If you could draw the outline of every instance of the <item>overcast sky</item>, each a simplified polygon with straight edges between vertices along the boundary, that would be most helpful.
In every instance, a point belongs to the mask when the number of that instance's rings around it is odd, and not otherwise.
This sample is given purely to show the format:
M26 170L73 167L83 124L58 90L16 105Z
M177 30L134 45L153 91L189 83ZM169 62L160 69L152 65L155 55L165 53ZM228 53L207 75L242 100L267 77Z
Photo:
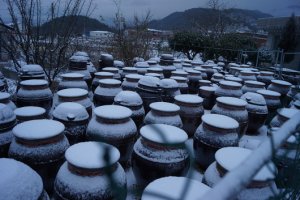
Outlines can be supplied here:
M126 17L131 18L135 13L139 15L143 15L147 10L151 10L152 18L155 19L159 19L164 17L174 12L179 11L183 11L191 8L202 7L207 7L207 0L114 0L121 2L121 8L122 12ZM258 10L271 14L275 16L290 16L293 11L296 15L300 15L300 0L224 0L228 8L241 8L245 9ZM112 19L116 11L116 7L113 0L93 0L95 4L95 9L93 13L92 17L100 19L100 15L101 16L108 21ZM0 15L2 16L6 15L6 10L4 6L1 6L3 0L0 0ZM49 5L50 0L40 0L44 3Z

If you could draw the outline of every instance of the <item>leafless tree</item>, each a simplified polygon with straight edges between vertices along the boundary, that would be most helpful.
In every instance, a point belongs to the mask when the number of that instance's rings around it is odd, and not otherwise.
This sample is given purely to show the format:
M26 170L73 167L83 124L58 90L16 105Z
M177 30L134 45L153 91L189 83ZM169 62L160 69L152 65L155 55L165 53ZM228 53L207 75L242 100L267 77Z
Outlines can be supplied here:
M55 0L49 5L45 5L45 1L41 0L4 0L2 5L7 7L8 13L11 21L10 26L13 29L7 29L5 40L2 40L2 46L9 55L15 65L17 71L19 71L21 66L19 64L18 60L21 57L28 63L38 64L42 66L48 79L51 84L60 71L65 68L68 62L67 56L69 48L74 38L74 29L76 25L76 16L83 15L90 15L93 10L92 7L92 0ZM43 29L43 22L53 21L50 25L50 30L45 32ZM0 16L0 22L5 23L3 19ZM65 26L66 22L65 20L68 20L68 26ZM73 18L66 18L69 16L73 16ZM54 20L59 17L60 17L60 20Z

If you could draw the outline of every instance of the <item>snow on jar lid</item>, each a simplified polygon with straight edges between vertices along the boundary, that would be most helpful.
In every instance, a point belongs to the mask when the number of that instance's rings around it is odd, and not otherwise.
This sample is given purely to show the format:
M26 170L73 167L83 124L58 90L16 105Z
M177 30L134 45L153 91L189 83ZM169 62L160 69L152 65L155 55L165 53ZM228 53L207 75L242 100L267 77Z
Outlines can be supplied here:
M152 68L148 68L147 71L150 72L163 72L163 69L159 67L150 67Z
M110 72L106 72L102 71L103 72L96 72L95 75L97 77L111 77L112 78L114 74Z
M186 62L181 65L184 67L191 68L193 66L189 63L186 63Z
M203 63L203 61L201 60L194 60L190 63L193 65L202 65Z
M176 80L172 79L166 79L168 78L160 80L160 86L163 88L167 88L165 89L172 88L178 88L178 82L177 84Z
M218 97L216 100L217 102L227 105L241 107L245 107L247 104L248 103L244 100L238 98L232 97Z
M0 125L1 125L11 122L16 119L16 117L12 109L8 106L4 104L0 103Z
M0 193L1 199L9 200L24 199L39 199L43 191L43 183L41 177L32 169L27 165L21 162L17 161L13 159L4 158L0 158L0 172L1 176L0 181Z
M64 131L65 127L62 123L54 120L42 119L38 119L40 120L32 120L21 123L15 126L12 131L14 135L18 138L26 140L39 140L51 138L56 136L60 134Z
M215 78L223 79L221 78L225 77L221 74L219 73L214 73L213 76Z
M112 59L113 59L113 56L110 54L105 53L101 54L101 57L106 57Z
M70 88L68 89L64 89L57 92L57 95L60 97L68 97L66 98L70 97L68 98L76 97L80 97L88 95L88 91L84 89L76 88Z
M253 151L252 150L239 147L224 147L220 149L215 153L215 157L216 161L226 172L234 170L235 168L241 164L250 156ZM275 178L274 171L276 171L276 169L275 165L271 162L261 168L257 173L252 180L255 181L264 181L268 180L273 179Z
M162 54L161 57L161 59L169 60L173 60L174 58L172 54Z
M266 105L266 102L264 97L260 94L252 92L247 92L241 96L241 99L245 100L246 102L247 100L248 105L250 104L259 105L261 106Z
M237 129L239 126L238 122L232 118L223 115L215 114L206 114L201 117L201 118L203 122L204 123L208 125L216 128L225 129Z
M145 76L151 76L159 78L161 77L161 75L157 73L146 73Z
M157 61L153 60L149 60L146 62L150 65L154 65L157 64Z
M103 105L105 106L100 106L94 109L94 112L96 116L100 118L114 120L125 119L131 117L132 113L132 111L128 108L123 106L115 105Z
M260 86L264 87L265 85L265 83L257 81L250 80L246 80L248 81L245 81L245 85L250 86Z
M234 81L224 81L226 80L222 81L219 82L220 86L226 86L224 87L229 86L227 87L241 88L242 86L243 85L239 83Z
M73 62L88 62L88 58L86 56L74 55L72 56L71 56L69 60Z
M198 76L196 75L201 75L201 72L196 70L190 69L189 69L185 71L189 74L187 75L193 75Z
M171 74L174 75L188 75L188 73L184 71L176 70L177 71L172 71Z
M170 78L178 82L187 82L187 78L178 76L171 76Z
M151 110L163 112L169 112L167 113L174 112L178 112L180 109L180 107L175 104L166 102L153 102L155 103L151 103L149 107L151 108Z
M286 81L280 80L271 80L271 82L278 85L287 86L292 86L292 84Z
M99 142L82 142L73 145L68 148L65 153L65 157L67 161L67 162L76 167L86 169L100 169L113 164L117 163L120 157L120 153L117 148L111 145L105 143ZM109 162L107 162L105 157L107 153L109 156Z
M143 138L152 142L160 144L170 144L168 145L177 144L181 144L185 142L188 138L188 137L185 131L177 127L169 125L161 124L150 124L144 126L140 129L140 133Z
M106 67L102 69L104 72L118 73L119 69L115 67Z
M202 86L201 85L200 90L212 92L215 92L217 88L212 86Z
M243 80L241 78L230 76L225 76L224 79L228 81L232 81L241 83Z
M156 88L160 86L159 85L160 79L156 77L148 76L143 76L143 78L142 76L138 82L138 84L143 85L148 87L152 87Z
M121 81L114 79L101 79L100 81L99 79L99 84L103 86L104 85L119 86L121 85Z
M121 91L115 96L114 101L115 102L118 104L126 106L139 106L143 104L143 102L141 98L138 93L131 91Z
M27 65L23 65L21 68L21 71L26 72L34 73L35 72L42 73L40 72L44 73L43 69L40 65L36 64L25 64Z
M289 119L293 117L295 115L300 112L299 110L290 108L283 108L281 109L280 109L277 111L279 115L285 118Z
M263 75L272 75L273 77L274 73L273 72L267 71L260 71L260 74Z
M240 71L240 74L243 75L249 76L257 74L249 69L248 70L242 69L244 70Z
M19 83L23 86L47 86L48 84L49 83L45 80L39 79L33 79L29 80L22 81Z
M6 92L0 92L0 100L8 100L10 98L10 94Z
M178 199L180 198L183 193L184 195L184 200L197 200L201 199L202 196L211 189L210 187L198 181L190 179L183 177L176 177L170 176L168 177L160 178L150 183L145 189L141 198L143 200L157 200L174 199ZM188 184L188 186L186 189L186 184Z
M146 62L136 62L135 65L136 68L149 68L149 64Z
M83 51L78 51L76 52L72 55L78 56L82 56L89 57L87 53Z
M177 95L175 96L175 100L183 103L194 104L201 104L203 102L203 98L200 97L196 95L187 94L183 94L181 95Z
M128 72L137 73L137 68L133 67L125 67L121 69L124 71L122 72Z
M124 76L126 77L125 78L128 80L134 80L139 81L143 76L144 75L136 74L128 74Z
M21 107L14 110L15 115L18 117L27 117L43 115L47 112L46 111L44 108L35 106L24 106L26 107Z
M68 121L78 121L85 120L89 118L89 115L86 110L81 104L72 102L66 102L58 105L53 112L53 117L54 117L61 120Z
M258 90L255 92L264 96L273 97L279 97L282 95L280 93L270 90L260 89L262 90Z
M66 74L62 74L61 77L66 78L82 78L85 76L83 74L77 73L64 73Z

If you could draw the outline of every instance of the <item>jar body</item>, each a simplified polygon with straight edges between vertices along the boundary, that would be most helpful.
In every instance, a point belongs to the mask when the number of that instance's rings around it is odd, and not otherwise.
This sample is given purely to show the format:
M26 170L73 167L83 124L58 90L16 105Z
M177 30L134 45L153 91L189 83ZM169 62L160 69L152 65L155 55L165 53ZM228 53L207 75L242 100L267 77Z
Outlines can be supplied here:
M83 80L67 80L61 79L63 80L59 83L58 88L58 90L73 88L79 88L84 89L88 91L88 87L87 83Z
M104 105L112 105L114 101L114 97L120 92L122 91L121 87L113 87L107 88L109 87L103 87L99 85L96 89L95 91L94 98L94 103L96 107Z
M268 87L267 89L270 90L275 91L281 94L282 96L287 94L289 92L290 86L281 85L277 84L271 83Z
M170 78L172 74L172 71L176 71L176 67L172 65L167 65L165 66L161 66L163 70L164 79L165 78Z
M55 177L59 168L64 161L64 154L66 150L69 146L69 143L66 137L62 133L58 141L49 141L49 143L42 144L36 145L27 145L22 142L18 139L14 138L9 148L8 157L12 158L22 162L28 165L32 168L42 177L45 189L48 193L52 193L53 189L53 185Z
M59 105L60 103L71 102L78 103L82 105L87 111L89 115L89 118L93 117L92 116L92 110L93 104L89 98L87 97L89 96L83 96L81 97L70 98L64 97L59 97L57 102L55 106Z
M238 98L242 96L243 94L243 93L241 89L231 88L227 88L220 86L216 89L215 93L216 97L234 97Z
M187 83L185 82L178 82L178 87L180 91L181 94L188 94L188 91L189 87Z
M221 129L217 131L212 131L205 127L202 123L197 129L194 136L193 141L193 147L195 156L195 160L199 167L203 169L206 169L215 159L215 155L216 151L220 149L220 148L232 146L238 146L238 134L235 130L229 131L225 130L225 131Z
M88 125L86 133L89 140L99 141L107 143L112 145L116 147L120 152L121 156L119 160L123 167L128 165L132 151L133 147L137 134L137 130L136 126L134 122L131 118L120 120L112 120L114 121L100 119L96 116L91 119Z
M180 95L181 94L179 89L177 88L173 88L167 89L169 88L164 88L163 87L161 96L163 101L165 102L174 103L174 98L176 95Z
M1 130L0 133L0 158L7 157L8 155L8 153L9 147L13 138L12 129L11 127L11 129Z
M86 68L84 69L79 70L77 69L73 69L69 68L68 73L79 73L84 75L84 78L83 78L86 83L88 86L89 87L91 86L92 82L92 78L90 73Z
M243 75L241 72L238 76L238 78L240 78L244 81L249 81L247 80L252 81L256 81L257 79L255 75Z
M6 105L12 109L13 110L15 110L17 107L16 106L11 100L7 99L7 100L1 102L0 100L0 103L2 103Z
M163 112L159 111L150 110L145 117L144 122L146 124L163 124L175 126L182 129L183 125L182 121L178 113L173 113L167 114Z
M247 134L250 135L257 135L258 133L258 129L262 127L265 123L267 119L268 115L268 109L266 105L253 105L250 103L249 102L247 106L248 118L248 123Z
M123 81L121 86L123 91L127 90L136 92L137 88L136 90L138 83L139 82L133 82L126 80L126 79L125 77L124 81Z
M189 162L189 155L187 151L184 147L184 145L181 147L177 146L172 148L168 147L156 148L151 146L151 142L146 140L146 143L144 138L139 138L135 143L132 155L132 166L133 172L138 182L141 186L145 186L152 181L159 178L169 176L185 176L189 168L190 163Z
M162 101L160 91L156 88L147 88L140 86L138 86L137 89L137 93L139 94L143 101L143 106L145 110L146 114L147 113L150 111L150 107L149 107L151 103L158 102Z
M17 105L18 107L31 106L38 106L43 108L46 109L46 112L49 112L52 106L53 100L53 95L51 91L48 87L38 88L31 88L23 87L21 86L17 93Z
M202 79L201 73L199 76L193 76L189 75L188 78L189 82L188 80L189 92L191 94L197 94L200 86L199 80L203 80Z
M254 92L254 93L258 90L265 89L264 86L254 86L250 87L245 84L242 88L242 91L244 94L248 92Z
M211 110L215 104L216 100L215 90L205 90L200 88L199 91L199 96L203 98L203 107L208 110Z
M273 81L274 77L271 75L258 75L257 78L257 80L266 84L267 87L271 82L272 79Z
M101 174L93 176L86 176L80 175L70 171L68 168L68 164L66 161L60 168L56 176L54 189L55 195L55 200L66 200L66 199L70 200L91 199L96 200L113 199L117 197L113 192L111 187L109 177L105 174ZM120 164L117 163L114 170L111 175L117 187L125 191L126 189L126 176L124 171ZM125 196L127 194L121 193ZM117 199L120 199L120 197L125 197L121 196Z

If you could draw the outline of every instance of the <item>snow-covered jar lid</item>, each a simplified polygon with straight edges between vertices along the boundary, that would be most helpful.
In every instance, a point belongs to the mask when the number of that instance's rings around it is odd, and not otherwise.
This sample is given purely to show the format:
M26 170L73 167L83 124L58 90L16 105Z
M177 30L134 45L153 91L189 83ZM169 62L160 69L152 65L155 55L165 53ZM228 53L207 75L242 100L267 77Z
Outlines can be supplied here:
M14 110L15 116L16 114L17 119L22 121L27 119L31 119L35 117L41 117L46 116L46 110L44 108L35 106L24 106L26 107L21 107Z
M40 65L36 64L25 64L27 65L23 65L21 68L21 75L39 75L44 74L44 70L43 69Z
M61 98L69 98L86 97L88 95L88 91L84 89L78 88L67 88L69 89L64 89L57 92L57 95Z
M24 87L48 87L48 81L40 79L33 79L29 80L25 80L20 82L20 85Z
M103 70L102 71L106 72L110 72L114 74L118 73L119 71L119 69L115 67L106 67L101 69Z
M89 57L88 53L83 51L78 51L76 52L72 55L79 56Z
M248 104L247 105L247 110L249 107L256 106L254 105L259 106L265 106L266 104L265 98L260 94L252 92L249 92L245 93L245 94L241 96L241 99L245 100Z
M263 76L273 76L274 74L274 72L266 71L260 71L260 75Z
M245 85L249 87L258 87L262 88L265 87L265 83L257 81L249 80L248 80L244 82Z
M149 68L149 64L148 63L143 61L144 62L136 62L135 65L136 68Z
M245 100L233 97L218 97L216 100L218 104L219 105L232 106L238 108L245 109L247 104L247 102Z
M94 112L97 117L101 119L114 120L118 120L130 118L132 114L132 111L128 108L123 106L115 105L103 105L105 106L100 106L94 109Z
M151 103L150 106L151 110L153 111L165 113L178 113L180 109L180 107L175 104L166 102L153 102L155 103Z
M88 62L88 58L85 56L78 55L74 55L70 57L69 60L69 61L74 62L83 62L87 63Z
M219 73L215 73L212 75L214 79L222 79L225 77L221 74Z
M9 93L5 92L0 92L0 101L5 101L10 100L11 95Z
M159 78L161 77L161 74L155 73L146 73L145 76L151 76Z
M52 138L62 134L65 128L64 124L60 122L53 120L43 119L40 119L36 120L32 120L21 123L15 126L12 131L15 137L19 139L30 141L42 140Z
M113 64L115 68L116 67L119 68L123 68L125 65L123 61L118 60L114 60Z
M135 92L131 91L121 91L115 96L114 101L116 103L120 105L127 106L139 106L143 104L143 102L139 94Z
M90 170L101 169L105 167L110 166L118 162L118 161L120 157L120 153L118 149L111 145L105 143L99 142L83 142L72 145L68 148L65 153L65 157L68 163L75 167L82 169L86 169ZM107 162L107 157L106 159L107 154L109 157L109 162Z
M201 86L199 89L203 91L210 92L215 92L217 88L212 86Z
M2 126L6 127L7 125L8 124L9 124L15 121L16 117L12 109L8 106L4 104L0 103L0 131L3 127Z
M159 88L160 84L160 79L156 77L148 76L143 76L143 78L142 76L138 82L139 85L153 88Z
M256 75L256 73L250 70L241 69L243 70L239 72L241 73L240 74L243 76L251 76Z
M203 61L201 60L195 60L191 61L191 64L197 66L199 66L203 64Z
M177 71L173 71L171 72L172 76L176 76L187 77L188 75L188 73L184 71L176 70Z
M216 114L206 114L201 117L203 123L211 127L219 129L228 130L236 129L239 127L239 123L234 119L230 117L224 115Z
M82 80L84 79L84 75L79 73L64 73L66 74L62 74L61 77L65 80Z
M193 106L201 106L203 102L203 98L200 97L196 95L188 94L183 94L181 95L176 95L175 98L174 97L176 103L188 105Z
M187 72L189 76L201 76L201 72L196 70L190 69L186 70L186 72Z
M282 108L277 110L278 115L282 117L286 120L290 119L291 118L295 115L300 112L299 110L290 108Z
M238 166L244 162L250 156L252 152L252 150L239 147L226 147L219 149L215 154L215 158L218 165L223 173L222 175L233 170ZM257 173L252 180L253 181L258 182L262 182L272 180L276 177L275 176L274 172L276 172L276 168L274 164L270 162L261 168Z
M280 98L281 94L277 92L270 90L260 89L262 90L258 90L255 92L262 95L266 98L271 98L271 99L275 98L276 99Z
M182 67L188 68L192 68L192 64L184 62L182 65Z
M239 83L234 81L227 81L223 80L225 81L220 81L219 83L221 88L236 89L241 89L242 85L242 84Z
M150 72L158 73L162 74L160 73L163 73L163 69L159 67L150 67L152 68L148 68L147 71L147 72L151 73Z
M171 79L165 78L167 79L164 79L160 80L160 84L161 88L168 89L178 89L178 87L179 87L177 82L175 81L177 80Z
M132 82L138 82L143 76L144 75L136 74L129 74L125 75L126 80Z
M0 181L0 195L1 199L5 200L32 199L39 199L42 197L43 189L43 182L40 176L31 168L27 165L21 162L17 161L13 159L4 158L0 158L0 172L1 176Z
M170 199L180 199L180 196L181 198L183 193L185 198L185 200L197 200L202 199L200 198L204 196L204 194L208 192L211 188L204 184L198 181L190 179L183 177L178 177L168 176L170 177L165 177L157 179L150 183L144 190L141 200L163 200L167 198ZM186 188L187 184L189 186Z
M274 79L276 80L271 80L271 83L282 86L288 87L292 86L292 84L286 81L280 80Z
M124 73L129 73L136 74L138 72L137 68L133 67L126 67L122 68L122 69Z
M140 129L140 133L142 137L148 141L153 142L159 144L168 145L183 144L188 138L188 136L185 131L177 127L169 125L161 124L150 124L144 126Z
M151 66L152 65L156 65L158 62L155 60L148 60L147 63Z
M187 78L179 76L171 76L170 79L172 79L176 81L178 83L186 83L187 82Z
M66 102L58 105L53 112L52 116L56 119L64 121L80 121L87 120L89 117L89 115L85 108L81 104L73 102Z
M120 87L121 85L121 81L114 79L100 79L99 81L99 85L102 87L109 87L107 88L114 87Z
M161 59L168 60L174 60L174 58L172 54L162 54L161 57Z
M98 72L94 73L95 77L99 79L109 78L113 78L114 74L110 72L106 72L102 71L103 72Z

